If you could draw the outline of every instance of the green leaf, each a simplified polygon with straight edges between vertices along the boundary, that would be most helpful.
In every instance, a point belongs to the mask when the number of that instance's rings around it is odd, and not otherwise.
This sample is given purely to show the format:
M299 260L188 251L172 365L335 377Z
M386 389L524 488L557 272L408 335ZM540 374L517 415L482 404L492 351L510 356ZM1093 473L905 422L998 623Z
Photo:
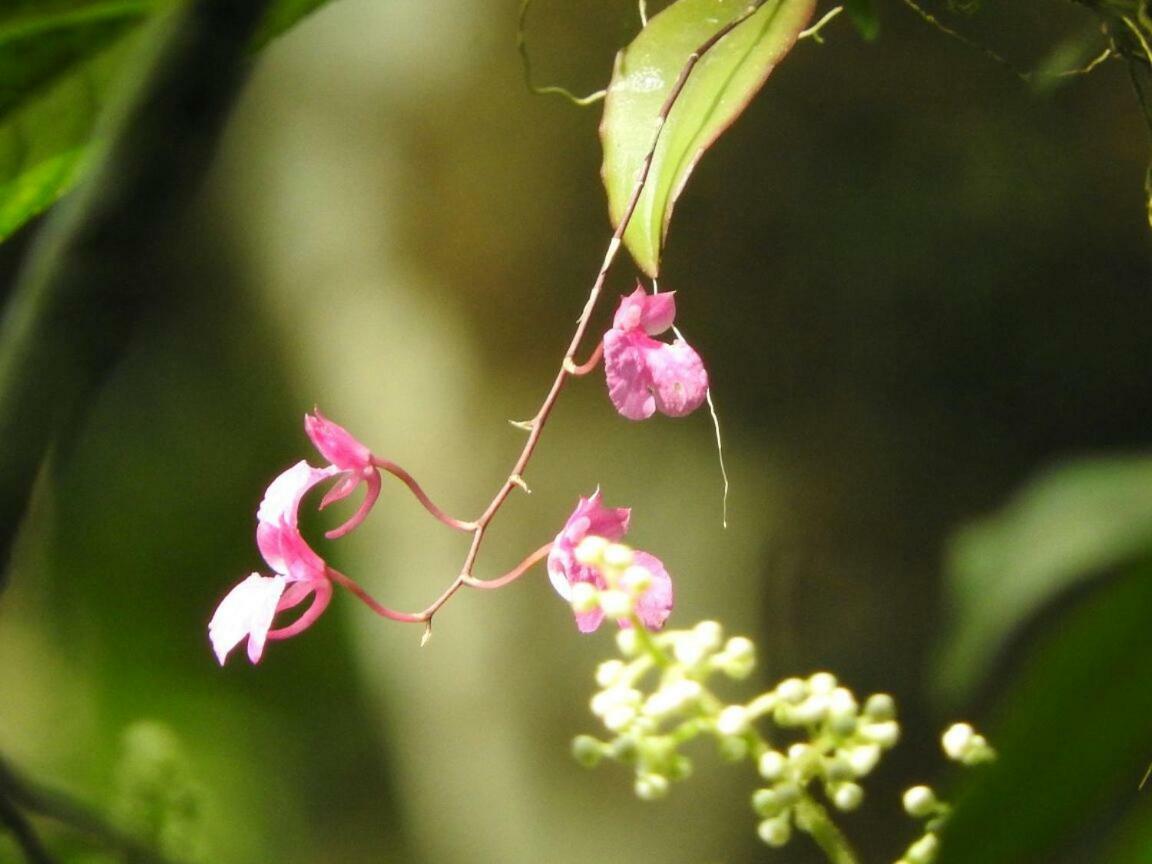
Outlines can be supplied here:
M845 8L854 25L863 38L869 41L873 40L878 36L880 27L879 19L876 10L874 0L845 0Z
M1058 467L1033 482L999 513L965 528L956 537L951 552L950 585L957 626L946 649L941 677L948 687L962 693L971 689L1015 630L1055 596L1079 582L1152 549L1152 456L1087 460Z
M89 148L137 45L147 24L171 4L171 0L7 0L0 14L0 241L6 238L68 191L80 177ZM269 12L254 45L259 48L329 0L278 0Z
M1152 652L1149 645L1148 613L1152 606L1152 564L1146 558L1069 609L1035 642L1000 708L1001 719L985 731L1001 756L995 763L973 770L944 832L938 864L1019 864L1055 860L1104 861L1091 844L1119 847L1115 861L1148 861L1148 846L1136 858L1125 857L1123 846L1132 843L1140 822L1130 819L1126 825L1118 818L1128 808L1136 820L1147 807L1147 796L1136 789L1152 753Z
M816 0L770 0L723 38L703 56L690 75L662 129L645 187L623 239L640 268L655 278L674 205L702 154L738 117L778 63L788 53L812 15ZM748 9L748 0L680 0L652 18L634 41L618 55L606 97L601 132L604 154L602 172L613 226L619 225L659 125L660 110L692 53Z

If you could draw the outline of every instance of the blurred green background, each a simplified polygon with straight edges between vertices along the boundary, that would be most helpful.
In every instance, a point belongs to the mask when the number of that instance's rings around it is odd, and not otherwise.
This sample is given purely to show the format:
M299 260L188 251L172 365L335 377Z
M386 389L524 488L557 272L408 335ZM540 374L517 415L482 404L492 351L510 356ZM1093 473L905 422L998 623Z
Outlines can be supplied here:
M700 758L698 775L658 805L638 802L618 765L585 772L569 758L570 738L597 729L587 707L595 664L613 654L610 632L582 638L540 569L498 593L465 592L446 607L426 648L417 629L382 622L345 594L307 635L271 646L257 669L238 655L221 671L207 646L206 623L221 595L259 565L253 513L268 480L310 451L300 418L314 405L412 472L450 513L477 514L506 474L523 438L507 422L532 415L552 377L610 235L599 177L598 112L527 93L515 48L517 0L338 0L271 45L243 97L188 232L162 254L155 276L172 298L115 373L86 421L56 449L24 529L0 611L0 751L33 777L115 810L130 753L151 747L170 754L188 798L186 858L208 862L659 862L818 861L802 839L775 853L755 839L751 769ZM901 707L905 740L869 784L866 807L841 821L870 861L894 860L916 833L898 806L899 789L926 780L951 785L935 739L954 718L1001 723L1018 682L1020 645L1003 651L980 687L951 687L938 661L957 610L981 605L945 587L949 540L961 526L1002 506L1041 468L1078 457L1140 453L1152 439L1152 258L1141 190L1149 140L1122 63L1039 92L893 3L880 6L881 39L864 43L844 20L793 51L742 119L702 161L676 210L660 288L678 291L679 325L709 365L732 483L727 530L721 527L721 484L708 417L630 423L615 414L596 375L565 392L527 476L534 494L513 496L485 545L478 576L497 576L556 533L578 496L600 486L609 505L634 507L632 540L661 556L677 581L676 627L712 617L761 645L760 683L830 668L859 693L891 691ZM420 609L454 577L466 549L393 483L363 530L322 550L387 604ZM606 83L614 52L636 32L636 9L627 1L537 2L527 30L539 80L591 91ZM1027 67L1095 23L1079 6L1055 3L988 9L963 25ZM1118 775L1126 801L1104 800L1093 823L1038 860L1104 860L1095 845L1129 812L1152 745L1152 728ZM1075 777L1110 740L1107 717L1058 753ZM51 835L71 860L104 861L96 847L67 834ZM6 283L34 226L0 253ZM1065 597L1035 629L1050 634L1079 597ZM612 296L630 290L634 275L625 262L611 277ZM1152 550L1148 539L1125 546L1124 561ZM1141 671L1094 667L1090 681ZM19 858L0 836L0 862Z

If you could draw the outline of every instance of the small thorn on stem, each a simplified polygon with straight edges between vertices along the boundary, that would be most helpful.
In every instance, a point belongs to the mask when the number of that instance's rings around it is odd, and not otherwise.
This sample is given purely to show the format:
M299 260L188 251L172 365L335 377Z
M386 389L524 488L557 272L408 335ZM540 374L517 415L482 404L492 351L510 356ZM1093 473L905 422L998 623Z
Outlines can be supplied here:
M510 425L524 431L530 432L534 430L536 424L535 420L517 421L509 420Z
M509 478L509 482L523 490L527 494L531 495L533 493L524 479L518 474L512 474Z
M432 637L432 624L430 618L426 623L421 639L420 646L422 648L426 646Z

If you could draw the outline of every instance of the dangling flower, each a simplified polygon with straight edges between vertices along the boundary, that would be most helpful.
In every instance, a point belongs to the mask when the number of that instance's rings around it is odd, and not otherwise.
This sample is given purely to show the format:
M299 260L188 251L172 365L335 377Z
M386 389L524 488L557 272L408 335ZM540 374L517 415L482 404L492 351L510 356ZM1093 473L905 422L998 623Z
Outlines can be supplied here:
M630 615L635 614L647 629L661 629L674 605L671 580L660 559L648 553L635 551L617 543L627 531L630 515L629 508L604 508L598 490L589 498L580 498L576 508L555 540L548 557L548 571L551 582L561 597L572 604L579 630L586 633L597 629L607 614L618 619L620 627L630 626Z
M264 558L276 575L270 576L253 573L232 589L219 604L209 624L209 637L219 662L223 665L228 654L247 637L249 658L252 663L260 662L266 639L284 639L302 632L318 618L331 600L332 588L325 562L305 541L298 528L298 511L303 497L315 486L340 472L336 466L317 469L302 461L285 471L270 484L258 509L257 544ZM271 629L276 614L299 605L311 596L313 602L294 623L276 630Z
M354 515L340 527L326 533L326 537L333 539L343 536L362 523L375 503L381 491L381 478L372 453L369 449L355 438L343 427L327 419L317 409L314 414L305 415L305 430L317 449L340 476L340 480L327 492L320 504L321 509L352 494L362 482L365 486L365 497Z
M651 338L671 327L675 317L675 303L673 292L650 295L639 284L631 295L622 298L611 329L605 334L603 342L605 371L610 398L620 414L632 420L646 419L656 411L675 417L687 415L700 406L707 396L708 378L701 358L688 343L678 338L670 345Z

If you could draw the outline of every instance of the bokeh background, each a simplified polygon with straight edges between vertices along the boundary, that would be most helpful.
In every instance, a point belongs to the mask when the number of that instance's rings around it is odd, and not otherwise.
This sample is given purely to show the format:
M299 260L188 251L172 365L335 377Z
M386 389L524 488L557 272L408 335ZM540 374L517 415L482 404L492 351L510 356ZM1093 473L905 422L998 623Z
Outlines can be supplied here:
M154 272L172 298L107 384L92 414L53 452L0 603L0 746L25 772L113 811L135 758L166 766L160 787L177 796L189 860L240 864L341 862L710 862L818 860L801 839L779 854L760 845L747 801L754 773L699 755L697 776L657 805L636 801L625 768L580 769L568 754L572 736L599 730L587 707L595 664L614 653L610 632L582 638L540 569L498 593L463 592L438 615L434 639L421 649L419 629L382 622L346 595L305 636L272 645L256 669L237 656L220 670L207 646L206 620L230 585L258 566L253 513L268 480L310 451L300 418L315 405L413 473L445 508L463 518L480 511L505 475L523 439L507 422L532 415L551 379L610 235L599 177L598 112L527 92L515 48L516 0L338 0L274 43L260 59L188 229ZM1039 90L893 3L881 6L882 37L867 44L842 20L793 51L737 125L704 157L676 211L660 287L678 292L679 324L709 365L731 481L726 530L713 433L706 414L634 424L616 416L596 375L566 390L528 474L532 496L513 495L485 545L478 575L495 577L555 534L578 497L600 485L609 504L634 507L632 540L662 557L677 580L676 626L712 617L761 645L760 683L829 668L860 693L890 691L901 705L905 740L868 785L869 802L842 822L870 860L893 860L916 833L898 806L898 790L919 781L950 782L935 737L956 716L982 720L997 696L995 679L974 702L939 687L936 660L953 612L942 588L949 539L965 522L995 509L1041 467L1084 454L1139 452L1152 439L1152 259L1141 191L1149 140L1122 63ZM391 606L421 608L455 575L466 547L392 484L366 527L323 552ZM589 91L606 84L614 52L636 32L636 9L626 1L537 2L527 32L539 79ZM1028 68L1094 23L1080 7L1050 2L1037 9L984 9L971 31ZM66 834L55 840L77 860L104 861L96 848ZM635 275L626 261L611 277L613 293L628 292ZM19 858L1 836L0 861ZM10 280L18 254L0 259Z

